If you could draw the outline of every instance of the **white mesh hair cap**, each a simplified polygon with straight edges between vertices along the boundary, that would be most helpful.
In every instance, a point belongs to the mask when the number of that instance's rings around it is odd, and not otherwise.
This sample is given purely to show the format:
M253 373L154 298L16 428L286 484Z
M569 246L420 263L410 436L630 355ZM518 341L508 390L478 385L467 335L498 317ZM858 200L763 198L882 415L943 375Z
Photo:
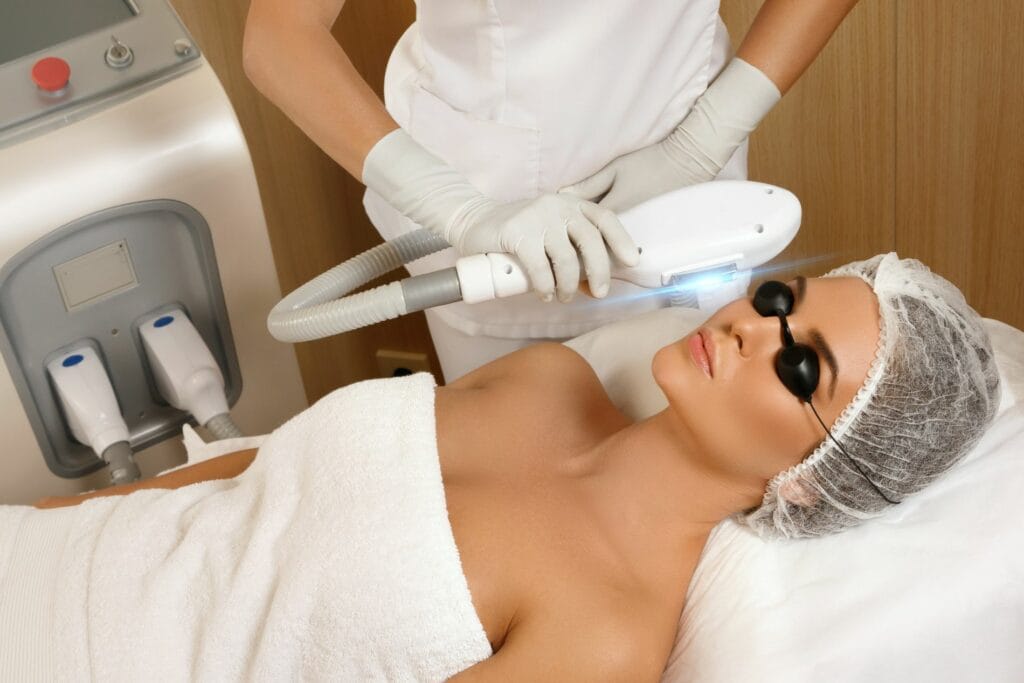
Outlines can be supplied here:
M876 352L863 385L830 428L833 435L845 448L849 458L826 437L804 461L774 477L768 484L761 506L736 518L765 538L813 537L837 532L880 514L891 505L872 487L872 481L890 500L899 501L922 489L960 460L981 437L999 406L999 378L988 336L979 317L956 287L915 259L899 259L894 252L836 268L823 277L858 276L871 286L878 299L881 326ZM871 481L867 480L850 460L852 457Z

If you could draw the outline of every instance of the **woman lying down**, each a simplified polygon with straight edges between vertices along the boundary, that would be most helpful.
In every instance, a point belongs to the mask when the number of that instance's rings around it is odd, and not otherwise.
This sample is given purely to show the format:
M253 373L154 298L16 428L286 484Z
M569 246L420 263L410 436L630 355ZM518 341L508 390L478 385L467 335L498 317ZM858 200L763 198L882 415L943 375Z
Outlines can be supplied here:
M427 375L360 383L333 393L274 432L258 451L236 452L138 484L40 504L64 509L0 508L24 539L31 533L48 535L59 559L32 559L33 574L48 577L52 663L61 677L100 679L299 679L427 681L657 681L669 656L692 574L713 526L733 516L765 538L808 537L839 532L896 506L954 465L978 440L998 405L998 375L982 321L953 286L920 264L891 254L839 268L822 278L767 284L720 310L697 331L657 352L651 370L670 407L646 421L633 423L614 407L588 364L571 349L550 343L510 354L441 389ZM16 540L11 562L24 561L27 540Z

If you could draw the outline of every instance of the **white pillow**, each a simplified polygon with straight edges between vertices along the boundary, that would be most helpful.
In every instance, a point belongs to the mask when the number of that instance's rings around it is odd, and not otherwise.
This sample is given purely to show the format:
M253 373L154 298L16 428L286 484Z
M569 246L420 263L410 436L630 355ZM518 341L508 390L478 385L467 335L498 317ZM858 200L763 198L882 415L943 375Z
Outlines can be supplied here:
M693 577L676 644L662 682L807 681L1024 681L1024 537L1020 509L1024 488L1024 400L1024 333L997 321L986 321L1003 382L999 416L972 453L943 477L880 518L843 533L819 539L765 542L732 521L723 522L714 530ZM608 326L567 343L591 362L616 405L638 420L662 409L666 401L649 375L650 358L658 348L683 336L705 319L703 314L685 309L666 309Z
M564 343L582 355L594 369L613 403L628 416L636 420L643 419L663 410L667 405L666 399L652 378L650 368L654 354L661 348L688 334L707 319L708 314L695 309L676 307L661 309L607 325Z

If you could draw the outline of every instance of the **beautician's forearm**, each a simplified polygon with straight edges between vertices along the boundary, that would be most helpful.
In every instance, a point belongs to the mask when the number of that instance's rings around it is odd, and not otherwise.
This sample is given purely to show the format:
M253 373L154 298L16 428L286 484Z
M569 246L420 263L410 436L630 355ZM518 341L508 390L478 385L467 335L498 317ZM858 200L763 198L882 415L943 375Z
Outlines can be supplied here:
M256 456L257 449L248 449L230 453L179 469L172 472L135 483L113 486L77 496L45 498L35 503L35 507L44 509L49 508L72 506L93 498L124 495L143 489L175 489L195 483L212 480L230 479L239 475L247 469Z
M358 73L330 30L346 0L252 0L246 25L243 52L243 61L246 73L257 89L275 104L323 150L357 179L361 179L363 163L370 149L385 135L398 127L376 94Z
M857 0L765 0L737 52L737 56L761 70L785 94L817 56L836 29L855 4Z

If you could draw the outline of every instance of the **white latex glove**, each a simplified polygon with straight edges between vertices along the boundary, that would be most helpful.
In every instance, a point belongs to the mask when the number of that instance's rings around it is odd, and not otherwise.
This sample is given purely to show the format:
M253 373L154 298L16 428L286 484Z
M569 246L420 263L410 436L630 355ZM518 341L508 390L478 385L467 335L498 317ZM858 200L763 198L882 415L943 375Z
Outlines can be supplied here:
M559 192L591 200L601 197L600 205L616 212L620 212L651 198L682 187L714 179L736 150L782 96L774 83L757 68L738 58L734 58L698 99L690 112L673 132L662 141L616 158L595 174L574 185L563 188Z
M550 193L533 199L502 203L485 196L473 187L460 173L425 149L399 128L385 136L370 151L364 163L363 181L399 211L420 225L440 235L462 255L499 252L514 254L523 265L533 287L544 301L550 301L556 289L561 301L569 301L579 288L581 258L591 290L596 297L606 296L610 281L609 251L625 265L635 265L639 258L638 249L613 212L588 201L569 195Z

